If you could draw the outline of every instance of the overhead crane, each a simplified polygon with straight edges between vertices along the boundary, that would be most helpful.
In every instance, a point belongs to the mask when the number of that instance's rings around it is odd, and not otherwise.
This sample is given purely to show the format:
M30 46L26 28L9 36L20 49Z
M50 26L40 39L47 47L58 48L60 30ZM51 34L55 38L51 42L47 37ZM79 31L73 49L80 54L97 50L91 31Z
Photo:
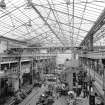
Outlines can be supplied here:
M38 58L36 59L43 58L48 58L57 56L57 54L70 54L75 52L76 53L77 53L77 49L80 49L77 47L21 47L23 48L17 47L11 47L13 48L8 48L8 49L7 53L10 51L10 52L13 51L13 55L11 52L11 54L0 54L1 57L7 57L7 58L11 57L15 57L30 58L30 57L33 58ZM25 50L28 50L30 52L28 53L24 53ZM72 52L65 52L67 51L74 51ZM46 52L43 52L44 51Z
M53 49L58 50L62 50L60 49L65 50L72 50L82 48L80 47L75 47L67 46L63 47L65 46L57 47L53 46L55 47L11 47L11 49L32 49L43 50L47 49L45 50L51 49L51 50Z
M69 50L70 51L71 51L71 53L74 53L78 54L80 57L94 58L95 59L101 58L105 58L105 46L100 46L102 47L96 46L94 46L93 49L93 51L87 50L85 48L81 47L20 47L22 48L18 47L14 47L7 49L10 50L16 50L20 53L21 51L21 54L11 55L8 56L4 54L1 54L0 56L5 57L17 57L15 56L20 57L18 56L25 57L36 57L36 58L40 57L44 57L44 58L48 56L50 57L51 56L56 56L56 54L70 54L70 53L70 52L65 52ZM23 50L28 50L32 53L26 54L22 55L24 54L22 54ZM41 50L47 51L45 52L41 52Z
M34 50L32 51L36 50L35 51L39 50L37 51L45 50L50 52L55 51L63 52L67 50L69 50L77 52L82 52L80 51L85 52L83 51L88 52L94 52L103 51L104 53L105 49L105 46L94 46L92 51L88 49L84 46L76 47L75 45L74 47L68 46L66 47L63 46L59 47L11 47L7 49L9 50L13 49L11 50L17 50L15 49L22 51L23 50L27 50L25 49L30 50ZM48 53L48 52L47 51L47 53Z

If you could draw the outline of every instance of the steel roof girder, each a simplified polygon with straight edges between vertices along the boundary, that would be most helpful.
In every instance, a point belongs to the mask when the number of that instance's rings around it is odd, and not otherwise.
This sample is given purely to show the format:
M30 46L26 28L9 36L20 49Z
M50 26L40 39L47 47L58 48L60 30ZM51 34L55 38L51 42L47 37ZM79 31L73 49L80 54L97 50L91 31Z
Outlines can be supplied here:
M82 46L85 42L85 41L89 39L89 37L94 35L105 23L105 8L102 13L97 20L93 26L87 34L84 39L81 43L80 46Z

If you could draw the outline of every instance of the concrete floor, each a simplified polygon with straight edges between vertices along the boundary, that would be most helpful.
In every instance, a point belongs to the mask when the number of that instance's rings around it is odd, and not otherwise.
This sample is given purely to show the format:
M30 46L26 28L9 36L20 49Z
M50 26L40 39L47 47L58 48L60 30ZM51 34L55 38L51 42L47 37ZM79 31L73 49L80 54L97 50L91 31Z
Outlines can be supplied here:
M21 104L18 105L36 105L36 101L37 103L39 96L48 88L45 87L43 87L39 89L33 89L32 93L24 100L23 101ZM66 101L65 97L61 96L63 97L61 97L54 101L56 102L52 105L66 105Z
M37 102L40 95L46 90L47 90L47 87L42 87L37 89L35 88L34 88L31 94L24 100L23 101L23 102L18 105L36 105L36 101ZM67 105L67 101L66 100L67 98L63 96L55 100L55 103L52 105ZM77 105L89 105L88 100L88 98L84 98L84 99L81 100L83 101L79 101ZM73 103L69 104L72 105L72 104Z
M89 99L88 98L84 98L79 101L77 101L77 105L89 105Z
M63 97L59 98L59 99L55 101L54 105L67 105L66 97ZM75 102L78 103L75 105L89 105L89 101L88 98L84 98L80 101ZM72 102L68 105L73 105L73 101L70 101Z
M48 88L44 87L42 87L37 89L35 88L34 88L31 94L24 100L23 101L23 102L18 105L36 105L36 101L37 103L39 96Z
M52 105L67 105L66 102L66 98L62 96L61 98L57 98L59 99L54 101L56 102Z

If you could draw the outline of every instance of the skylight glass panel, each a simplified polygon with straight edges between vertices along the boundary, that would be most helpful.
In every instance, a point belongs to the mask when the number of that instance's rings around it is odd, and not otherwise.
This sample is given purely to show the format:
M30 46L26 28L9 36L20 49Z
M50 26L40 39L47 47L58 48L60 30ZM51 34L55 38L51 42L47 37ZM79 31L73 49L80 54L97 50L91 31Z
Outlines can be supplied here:
M54 44L63 45L63 44L67 45L69 44L69 47L72 39L76 46L77 45L78 45L88 33L95 22L99 16L102 12L105 6L105 1L103 0L100 1L96 0L87 0L87 2L84 0L75 0L74 3L74 12L73 9L73 0L69 0L71 1L69 3L68 0L32 0L32 4L35 8L30 7L27 0L5 0L6 5L6 9L1 9L0 7L0 34L1 36L5 36L11 38L22 40L22 38L27 41L28 39L32 40L33 44L36 41L40 41L44 43L47 45L54 46ZM48 33L48 38L46 38L45 39L47 31ZM100 34L96 37L101 37L101 34ZM72 35L74 38L73 40L71 37Z

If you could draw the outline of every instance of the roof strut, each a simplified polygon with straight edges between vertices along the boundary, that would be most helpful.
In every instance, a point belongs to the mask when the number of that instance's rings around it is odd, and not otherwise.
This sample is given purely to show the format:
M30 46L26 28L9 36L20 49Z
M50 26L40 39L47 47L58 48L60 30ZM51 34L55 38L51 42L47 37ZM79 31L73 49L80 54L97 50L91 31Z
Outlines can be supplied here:
M28 4L29 2L30 4L35 11L45 23L52 32L56 37L62 44L64 47L65 45L58 36L51 27L41 14L33 4L30 0L28 0Z

